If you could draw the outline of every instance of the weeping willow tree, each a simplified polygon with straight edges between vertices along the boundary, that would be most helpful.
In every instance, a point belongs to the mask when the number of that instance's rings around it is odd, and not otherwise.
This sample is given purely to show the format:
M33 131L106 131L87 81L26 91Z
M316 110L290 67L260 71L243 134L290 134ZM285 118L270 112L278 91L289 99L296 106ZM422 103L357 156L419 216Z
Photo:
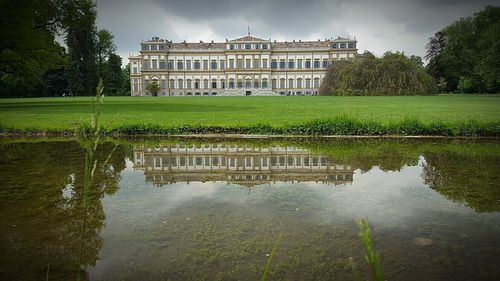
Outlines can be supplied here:
M386 52L382 58L378 58L370 54L365 55L361 58L350 61L338 61L329 68L320 88L320 95L377 95L381 96L390 95L424 95L435 94L437 90L434 80L428 75L422 67L418 65L403 54L398 52L396 53Z

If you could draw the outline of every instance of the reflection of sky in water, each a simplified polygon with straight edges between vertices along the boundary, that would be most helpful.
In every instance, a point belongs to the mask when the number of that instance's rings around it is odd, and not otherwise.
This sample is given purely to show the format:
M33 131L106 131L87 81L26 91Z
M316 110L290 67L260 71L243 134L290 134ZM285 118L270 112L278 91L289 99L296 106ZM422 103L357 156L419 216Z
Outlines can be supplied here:
M402 166L399 171L383 171L376 166L364 173L359 170L355 170L352 183L337 186L313 182L292 183L282 182L270 183L248 188L220 181L203 183L199 182L179 183L158 187L144 181L143 171L133 171L132 162L127 161L127 167L121 174L120 188L118 192L102 199L106 215L106 225L101 234L105 242L99 254L100 260L94 268L89 269L91 276L99 277L111 270L117 261L117 247L123 247L122 243L130 237L145 235L142 229L161 224L175 211L176 220L190 220L190 210L200 202L209 202L218 204L221 208L204 210L218 216L224 213L219 210L226 208L247 212L248 216L262 215L262 210L270 212L286 209L291 211L286 219L293 219L297 212L302 212L313 218L319 218L331 224L341 221L353 221L358 218L365 217L379 229L390 229L394 227L405 227L412 228L411 224L417 221L431 221L437 216L449 216L460 215L462 220L476 216L473 210L450 201L424 184L422 177L422 165L426 161L421 157L417 166ZM120 249L121 254L133 256L143 246L139 240L138 245L130 245L130 250ZM492 218L500 218L498 212L485 216ZM292 193L295 188L300 193Z

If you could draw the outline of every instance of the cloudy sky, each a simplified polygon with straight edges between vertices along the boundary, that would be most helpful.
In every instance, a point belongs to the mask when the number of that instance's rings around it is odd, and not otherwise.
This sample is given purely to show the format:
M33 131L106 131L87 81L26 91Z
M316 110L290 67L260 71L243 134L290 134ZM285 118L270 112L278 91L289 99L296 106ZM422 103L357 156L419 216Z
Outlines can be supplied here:
M398 51L421 56L425 55L425 46L430 36L458 18L471 15L488 5L500 5L500 0L349 0L195 0L97 0L98 17L97 22L98 27L110 30L114 35L119 55L125 58L131 53L138 54L141 41L156 36L176 42L186 40L191 42L232 39L246 34L249 26L252 35L266 39L281 40L313 40L347 36L357 38L359 51L370 50L378 56L389 50Z

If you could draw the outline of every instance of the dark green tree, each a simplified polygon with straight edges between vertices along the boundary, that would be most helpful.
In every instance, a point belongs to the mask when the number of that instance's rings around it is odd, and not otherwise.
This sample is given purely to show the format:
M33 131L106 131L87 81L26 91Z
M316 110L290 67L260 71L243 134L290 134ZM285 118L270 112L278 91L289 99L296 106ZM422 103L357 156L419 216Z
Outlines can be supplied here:
M130 63L128 63L122 70L123 83L122 86L122 92L121 90L122 95L130 95L131 90L130 75Z
M432 78L420 67L412 60L401 53L395 53L387 52L381 59L374 56L367 55L352 61L338 61L329 68L323 81L320 88L320 95L424 95L433 94L437 92L436 86Z
M66 33L65 40L68 47L69 60L68 67L68 89L75 95L94 95L98 79L98 71L96 62L97 56L97 34L95 25L96 13L96 6L91 0L79 0L75 1L65 0L63 6L64 12L63 23L63 27Z
M0 96L33 96L38 94L37 90L41 83L44 73L49 70L60 68L63 62L64 50L55 40L56 31L60 22L58 2L50 0L22 0L16 1L0 0Z
M121 67L122 63L121 57L116 54L111 53L105 65L106 69L104 77L104 90L106 94L111 95L120 95L123 87L123 76Z
M430 39L426 47L427 53L425 58L430 60L427 66L427 72L436 80L443 78L446 82L446 91L462 91L466 88L468 92L484 92L495 93L500 91L500 43L498 39L500 36L500 7L487 6L484 10L469 17L461 18L437 33Z
M106 63L109 58L111 54L116 52L116 47L113 41L114 37L111 32L105 29L98 30L97 37L96 47L97 57L97 64L100 72L100 76L103 77L107 67Z

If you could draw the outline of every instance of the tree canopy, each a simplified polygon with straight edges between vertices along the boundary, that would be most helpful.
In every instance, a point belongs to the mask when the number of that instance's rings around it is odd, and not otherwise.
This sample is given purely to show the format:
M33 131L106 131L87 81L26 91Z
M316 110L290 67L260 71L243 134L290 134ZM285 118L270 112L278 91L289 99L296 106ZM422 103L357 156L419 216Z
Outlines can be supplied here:
M418 63L418 57L408 58L404 54L387 52L382 58L378 58L369 53L364 54L362 57L351 61L339 61L333 64L328 70L320 88L320 95L425 95L437 93L437 89L433 80Z
M500 7L487 6L485 9L477 13L472 16L459 19L450 25L439 31L430 39L426 47L427 53L425 58L429 60L427 67L428 73L438 81L447 83L443 90L449 91L468 92L477 92L496 93L500 92L500 39Z

